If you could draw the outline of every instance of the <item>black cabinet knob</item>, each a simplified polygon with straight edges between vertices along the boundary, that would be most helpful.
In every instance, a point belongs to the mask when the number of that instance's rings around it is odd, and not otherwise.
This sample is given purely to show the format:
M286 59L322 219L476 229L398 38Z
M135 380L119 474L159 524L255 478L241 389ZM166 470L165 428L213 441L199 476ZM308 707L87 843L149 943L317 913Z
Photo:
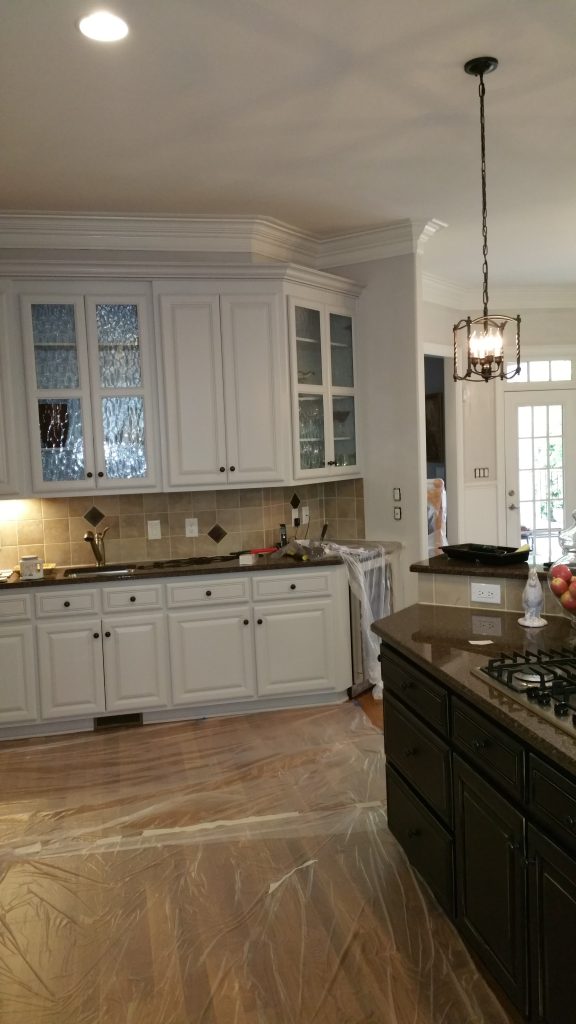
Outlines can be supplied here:
M327 465L330 466L334 466L337 464L335 460L328 460Z
M99 478L103 478L104 477L104 473L103 471L99 471L97 475Z
M257 622L257 624L262 624L263 622L263 620L262 619L258 619Z
M411 747L413 748L407 748L404 752L405 757L412 757L417 755L419 751L419 748L415 747Z
M476 738L472 740L472 745L476 751L486 750L489 746L489 742L485 739L480 739Z
M220 466L219 469L220 472L223 473L225 472L225 468L224 466Z
M110 631L106 631L104 635L106 638L110 638L111 634Z
M230 466L230 471L233 472L236 470L236 467L233 465Z
M212 591L207 589L205 593L207 597L210 597L212 595Z
M244 625L248 625L249 624L249 620L248 619L244 619L243 622Z
M136 602L136 597L132 595L129 600L133 603Z
M571 828L573 828L576 824L576 818L571 815L566 815L564 820L566 825Z
M406 681L402 681L400 685L400 687L402 691L406 691L412 688L413 688L413 684L410 682Z
M293 583L289 585L291 590L295 590L296 589L296 585L297 584Z
M408 838L416 838L420 837L421 833L420 829L416 828L413 828L408 830L407 835Z
M64 601L64 607L68 608L69 606L70 608L70 602L71 601L68 600Z
M100 635L98 632L95 632L93 635L94 639L98 639Z
M88 478L92 478L93 477L93 473L89 471L86 473L86 477Z

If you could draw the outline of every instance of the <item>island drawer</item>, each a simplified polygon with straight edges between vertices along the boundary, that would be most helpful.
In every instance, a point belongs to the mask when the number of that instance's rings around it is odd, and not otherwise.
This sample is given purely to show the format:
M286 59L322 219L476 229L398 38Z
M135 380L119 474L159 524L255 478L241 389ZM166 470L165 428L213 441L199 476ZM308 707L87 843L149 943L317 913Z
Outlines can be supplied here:
M161 584L155 585L130 585L103 589L103 605L104 611L156 609L163 608L163 588Z
M576 852L576 782L568 778L534 754L530 754L528 770L528 802L533 815L542 824L550 827L558 839L571 851Z
M64 614L86 614L100 612L100 593L98 589L84 589L80 587L75 587L67 591L57 588L35 593L36 613L38 617L60 616Z
M382 643L380 657L382 678L385 691L392 693L422 717L426 722L444 735L448 735L449 708L447 691Z
M245 576L228 577L224 579L212 576L199 580L167 584L167 604L169 608L214 604L231 603L249 600L249 579Z
M447 823L451 823L452 811L452 799L450 753L448 746L423 725L408 711L388 696L384 711L384 724L385 750L387 759L417 791L431 808Z
M525 792L525 755L523 746L504 730L454 696L452 702L452 733L455 746L508 794L522 802Z
M430 887L449 916L454 917L454 857L452 836L430 813L403 782L393 767L388 764L386 769L387 791L387 817L390 830L402 846L410 862Z
M15 593L0 597L0 621L10 621L18 619L29 619L31 616L31 598L30 594Z
M267 573L252 580L253 592L253 599L260 600L293 597L328 596L331 592L331 577L327 572L319 573L308 570L302 570L295 573L284 571L277 574Z

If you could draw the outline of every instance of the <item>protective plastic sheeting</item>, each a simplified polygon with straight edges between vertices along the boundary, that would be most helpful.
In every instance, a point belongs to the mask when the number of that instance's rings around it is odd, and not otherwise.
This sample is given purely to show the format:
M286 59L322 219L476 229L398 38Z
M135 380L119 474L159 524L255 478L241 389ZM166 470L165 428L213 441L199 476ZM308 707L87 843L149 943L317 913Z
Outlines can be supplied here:
M2 793L0 820L0 1021L5 1024L380 1024L505 1024L509 1020L477 972L450 923L414 875L386 825L382 736L354 704L25 742L0 746Z

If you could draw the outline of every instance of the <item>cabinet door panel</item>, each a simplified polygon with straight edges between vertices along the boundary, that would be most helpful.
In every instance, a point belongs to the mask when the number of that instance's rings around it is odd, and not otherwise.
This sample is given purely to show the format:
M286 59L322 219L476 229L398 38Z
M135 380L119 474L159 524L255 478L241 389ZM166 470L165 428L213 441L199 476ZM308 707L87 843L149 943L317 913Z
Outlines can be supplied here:
M401 708L390 695L386 697L384 719L385 747L389 759L442 819L450 825L452 817L452 796L450 750L448 746L409 712Z
M259 694L270 696L336 690L342 675L336 671L336 633L331 600L313 600L279 605L261 605L254 608L255 619L256 650Z
M172 612L168 614L172 673L172 697L174 705L187 705L245 698L255 696L256 688L251 608L247 605L230 608L217 608L204 611Z
M524 844L523 819L520 813L460 759L454 756L455 839L457 872L457 923L465 938L486 963L489 969L516 1006L523 1012L527 1012L526 957L527 912L524 869L522 863Z
M278 322L277 300L272 297L249 296L221 298L227 458L227 465L230 482L250 482L282 479L282 401L278 360Z
M106 704L106 710L126 710L165 706L167 702L169 665L166 624L162 612L143 617L128 616L124 618L105 618L103 622L103 634Z
M160 296L160 308L165 387L165 411L167 427L167 449L168 485L221 483L225 482L226 462L219 304L218 296Z
M530 899L532 990L534 1017L543 1024L573 1024L575 1015L574 1002L574 951L576 947L576 862L531 826L528 831L528 851L530 867Z
M31 625L0 627L0 724L33 720L38 717L37 700L37 683L36 660L33 629Z
M103 661L102 654L101 622L100 618L71 622L54 622L37 625L41 706L43 718L56 718L72 715L80 716L96 714L105 710Z

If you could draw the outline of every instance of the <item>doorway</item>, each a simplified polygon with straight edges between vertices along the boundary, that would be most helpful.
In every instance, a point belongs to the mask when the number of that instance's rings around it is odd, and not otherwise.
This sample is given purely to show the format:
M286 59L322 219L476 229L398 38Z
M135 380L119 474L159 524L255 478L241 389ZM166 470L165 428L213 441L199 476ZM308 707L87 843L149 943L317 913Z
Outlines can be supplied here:
M507 391L504 396L505 416L506 543L512 547L528 541L538 564L555 561L562 554L557 534L571 523L571 512L576 506L576 395L574 390L563 389L553 390L537 390Z

